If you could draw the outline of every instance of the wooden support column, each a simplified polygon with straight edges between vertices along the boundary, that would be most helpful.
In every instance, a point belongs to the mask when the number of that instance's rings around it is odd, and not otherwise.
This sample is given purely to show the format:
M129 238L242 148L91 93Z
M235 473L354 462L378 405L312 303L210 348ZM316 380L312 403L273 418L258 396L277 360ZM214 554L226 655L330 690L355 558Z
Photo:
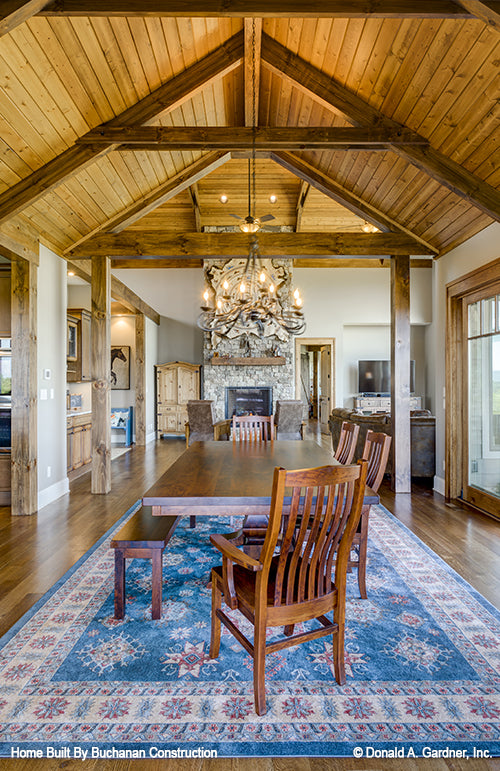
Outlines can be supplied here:
M91 294L92 316L92 456L91 493L104 494L111 490L111 397L110 374L111 330L110 320L111 300L111 282L110 261L109 257L92 257Z
M135 436L137 446L144 446L146 443L146 387L145 346L145 318L144 314L136 314L135 319Z
M21 258L11 262L11 318L12 362L12 430L11 453L11 514L16 515L30 515L36 513L38 507L37 464L37 274L37 266Z
M391 405L393 438L392 443L393 460L392 479L392 489L398 493L411 493L411 453L410 430L410 255L401 255L391 257Z

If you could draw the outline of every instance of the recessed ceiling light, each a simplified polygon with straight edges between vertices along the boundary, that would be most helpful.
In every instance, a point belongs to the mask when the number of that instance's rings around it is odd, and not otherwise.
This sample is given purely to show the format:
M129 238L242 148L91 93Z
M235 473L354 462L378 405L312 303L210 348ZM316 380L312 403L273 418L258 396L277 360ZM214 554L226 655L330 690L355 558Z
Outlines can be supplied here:
M227 203L228 199L227 195L223 194L220 197L220 202L224 204Z
M75 274L73 271L72 271L68 271L67 275L71 277L76 275Z
M271 194L269 197L269 201L274 204L275 203L277 202L277 196L275 194Z

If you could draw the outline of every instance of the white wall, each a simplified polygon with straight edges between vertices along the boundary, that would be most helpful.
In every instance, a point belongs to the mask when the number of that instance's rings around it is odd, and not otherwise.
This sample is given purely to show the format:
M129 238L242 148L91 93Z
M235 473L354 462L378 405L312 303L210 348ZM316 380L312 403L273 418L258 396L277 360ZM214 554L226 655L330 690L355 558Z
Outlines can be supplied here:
M433 322L427 330L427 345L429 362L428 381L433 397L433 411L436 416L436 469L435 488L444 494L445 426L445 411L446 405L444 396L445 380L445 344L446 322L446 284L500 257L500 224L496 223L434 262L432 299L433 311Z
M309 269L294 269L294 285L299 287L304 299L304 311L307 324L305 337L333 337L336 341L336 406L352 407L352 396L358 390L353 383L353 372L357 366L358 359L381 358L390 358L390 269L369 268ZM412 326L412 358L416 358L417 388L421 395L425 395L423 371L425 358L422 341L422 332L417 331L418 325L430 324L432 317L432 270L427 268L411 269L410 282L410 319Z
M294 285L300 288L304 298L304 309L307 325L305 337L334 337L336 341L336 404L341 405L353 395L346 381L345 365L350 369L353 352L344 342L345 329L353 325L367 327L374 347L384 351L383 358L390 358L390 336L387 331L390 324L390 269L327 269L296 268L294 272ZM204 279L202 269L168 270L113 270L114 275L135 291L163 317L159 340L159 364L171 360L184 359L193 363L201 363L200 337L196 322L200 309ZM410 292L412 325L430 324L432 318L432 270L424 268L411 269ZM415 331L415 358L423 355L421 338ZM355 360L369 357L356 355ZM424 385L422 378L419 387Z
M40 246L40 262L38 270L37 343L38 393L38 508L42 507L69 490L66 472L66 263L44 246Z

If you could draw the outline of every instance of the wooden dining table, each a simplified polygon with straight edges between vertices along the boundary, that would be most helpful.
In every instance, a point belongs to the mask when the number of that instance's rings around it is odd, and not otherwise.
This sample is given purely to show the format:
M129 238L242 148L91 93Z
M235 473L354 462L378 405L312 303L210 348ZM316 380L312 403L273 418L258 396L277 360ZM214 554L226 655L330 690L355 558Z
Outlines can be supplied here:
M142 501L144 506L151 506L153 515L186 516L211 516L268 513L271 501L271 493L274 470L276 466L291 470L338 464L332 453L311 440L275 440L266 442L205 441L193 443L144 495ZM364 505L379 503L378 495L366 487Z

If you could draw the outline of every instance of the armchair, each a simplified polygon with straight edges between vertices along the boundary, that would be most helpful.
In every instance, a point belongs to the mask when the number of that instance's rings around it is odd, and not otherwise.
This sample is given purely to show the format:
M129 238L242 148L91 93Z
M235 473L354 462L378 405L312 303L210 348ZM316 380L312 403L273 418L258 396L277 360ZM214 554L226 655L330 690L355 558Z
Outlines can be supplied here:
M194 441L229 440L231 425L230 419L216 422L214 412L213 401L209 400L189 400L187 404L188 421L185 426L186 434L186 446L190 446Z

